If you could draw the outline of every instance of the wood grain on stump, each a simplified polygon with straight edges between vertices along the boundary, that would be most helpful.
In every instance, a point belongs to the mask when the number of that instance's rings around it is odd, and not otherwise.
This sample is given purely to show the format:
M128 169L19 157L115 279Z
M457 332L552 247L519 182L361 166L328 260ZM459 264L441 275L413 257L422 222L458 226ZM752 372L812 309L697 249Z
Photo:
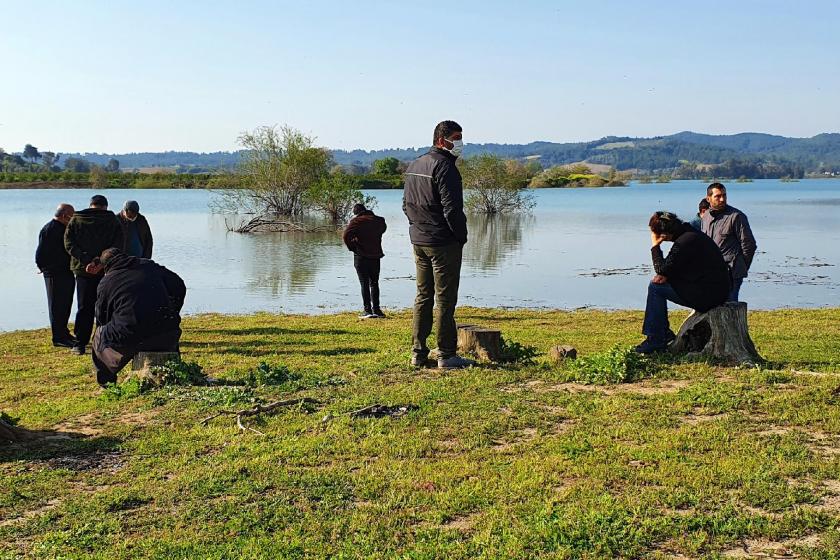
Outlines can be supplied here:
M686 354L690 357L709 359L729 365L755 365L764 361L757 352L748 331L747 318L747 304L743 302L727 302L704 313L693 312L682 325L675 341L671 346L671 352L677 354Z
M34 439L37 435L37 434L28 430L14 426L0 419L0 443L25 441L26 440Z
M459 325L457 339L459 352L473 355L482 360L493 362L497 362L501 361L501 334L499 330L489 329L474 325Z
M136 354L133 359L131 377L144 377L156 384L160 384L160 380L150 369L156 366L162 366L171 361L180 361L180 352L147 352L143 351Z
M577 351L574 347L567 345L558 345L550 348L549 352L549 356L552 361L556 363L561 363L567 360L571 360L577 358Z

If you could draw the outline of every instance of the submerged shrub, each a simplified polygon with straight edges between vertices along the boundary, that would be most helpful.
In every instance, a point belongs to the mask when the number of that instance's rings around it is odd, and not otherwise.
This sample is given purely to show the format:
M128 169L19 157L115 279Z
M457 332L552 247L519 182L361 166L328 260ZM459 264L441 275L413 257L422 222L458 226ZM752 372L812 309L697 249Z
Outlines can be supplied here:
M652 376L658 370L658 365L647 356L636 353L632 348L616 345L607 351L589 356L579 358L570 362L570 367L574 375L574 380L584 383L593 384L628 383Z

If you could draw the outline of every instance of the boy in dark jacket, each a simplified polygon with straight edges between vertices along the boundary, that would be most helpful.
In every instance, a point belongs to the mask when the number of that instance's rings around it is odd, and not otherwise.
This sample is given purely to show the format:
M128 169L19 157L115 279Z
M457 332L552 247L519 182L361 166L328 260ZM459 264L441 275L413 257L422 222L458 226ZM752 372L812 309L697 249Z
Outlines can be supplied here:
M343 240L348 249L354 253L354 265L360 282L364 309L363 318L384 318L385 316L380 307L380 294L378 282L380 271L380 261L384 255L381 243L382 236L387 228L384 218L377 216L362 204L356 204L353 209L354 216L347 225L343 235Z
M705 312L725 302L730 291L730 279L729 270L717 245L708 237L682 221L675 214L668 212L655 212L649 222L652 244L651 254L656 274L649 285L643 329L646 340L635 348L637 352L645 354L663 350L676 338L669 326L667 311L667 300L700 312ZM664 257L660 246L663 241L672 241L673 245L667 257Z
M180 313L186 294L185 284L178 275L151 260L129 256L116 248L109 248L101 253L100 262L105 274L99 286L96 304L96 320L98 325L92 347L92 356L98 382L102 385L116 382L116 375L140 350L177 352L180 336Z
M91 199L89 208L76 212L68 224L65 232L64 241L65 248L70 255L70 267L76 278L77 311L74 328L76 344L71 351L79 355L85 354L85 348L89 341L93 328L97 288L102 277L101 267L94 266L94 259L98 257L102 251L110 247L122 247L122 229L118 219L108 208L108 200L102 195L94 195Z

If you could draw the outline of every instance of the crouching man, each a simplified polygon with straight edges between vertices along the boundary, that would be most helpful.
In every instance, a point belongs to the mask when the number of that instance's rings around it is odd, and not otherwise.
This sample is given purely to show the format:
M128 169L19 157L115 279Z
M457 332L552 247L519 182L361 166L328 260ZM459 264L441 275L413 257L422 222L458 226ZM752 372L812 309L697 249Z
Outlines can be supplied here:
M636 352L646 354L664 350L676 337L670 328L667 311L667 300L700 312L705 312L726 302L730 289L729 269L718 246L708 237L681 220L673 213L660 211L653 214L649 222L652 244L651 250L654 269L656 274L649 285L643 327L644 341L635 348ZM660 246L663 241L672 241L673 245L666 259Z
M118 372L140 351L177 352L179 348L181 311L187 291L184 282L178 275L151 260L129 256L116 248L109 248L102 252L98 264L104 271L104 277L98 287L95 314L98 327L94 336L92 356L98 383L103 386L116 381Z

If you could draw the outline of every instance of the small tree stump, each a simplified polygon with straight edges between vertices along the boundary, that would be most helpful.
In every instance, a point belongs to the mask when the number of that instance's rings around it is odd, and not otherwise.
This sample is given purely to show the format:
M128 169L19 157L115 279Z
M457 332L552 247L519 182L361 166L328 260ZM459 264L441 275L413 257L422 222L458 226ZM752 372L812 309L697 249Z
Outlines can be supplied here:
M493 362L497 362L501 361L501 334L499 330L493 330L474 325L459 325L457 338L458 348L461 352L471 354L482 360Z
M162 366L171 361L176 361L180 360L180 356L179 352L155 352L141 351L136 354L132 362L132 371L129 377L145 378L151 381L156 385L160 385L161 379L150 370L155 366Z
M747 304L743 302L727 302L704 313L693 312L682 325L675 341L671 346L671 352L677 354L686 354L690 357L710 359L729 365L755 365L764 361L757 352L748 331L747 318Z
M17 442L33 439L38 436L30 431L10 424L0 419L0 443Z
M569 359L575 359L577 356L577 351L574 347L566 345L558 345L550 348L549 352L549 356L552 361L559 364Z

